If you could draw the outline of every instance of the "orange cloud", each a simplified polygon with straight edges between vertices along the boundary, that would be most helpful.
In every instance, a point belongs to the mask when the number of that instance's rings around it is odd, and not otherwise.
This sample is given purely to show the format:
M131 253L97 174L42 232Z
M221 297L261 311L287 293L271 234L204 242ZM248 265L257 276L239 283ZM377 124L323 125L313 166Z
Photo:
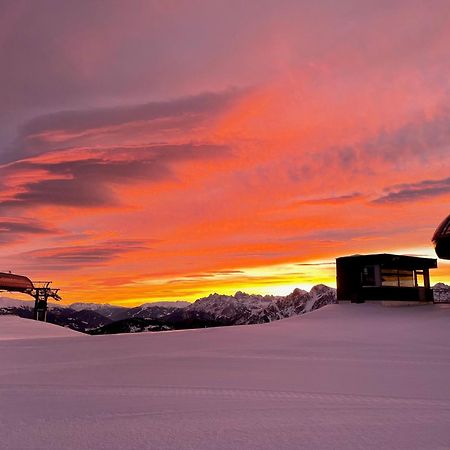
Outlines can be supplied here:
M4 267L38 278L52 278L69 301L104 301L133 304L152 299L192 299L210 291L227 292L238 289L265 292L322 282L333 283L335 267L321 264L344 254L378 252L412 252L433 255L430 239L435 227L448 212L450 160L447 47L450 36L444 1L431 9L416 1L394 3L387 9L364 5L356 10L345 2L338 8L316 4L304 8L301 2L287 2L284 8L259 5L257 16L250 2L244 2L232 13L223 8L220 19L212 6L205 6L200 20L197 8L179 5L154 11L143 6L139 12L110 5L106 15L100 4L74 24L68 17L72 15L55 7L55 20L40 19L34 28L21 25L26 41L48 51L46 65L36 51L28 55L25 72L16 56L25 50L11 27L0 32L8 70L0 73L0 86L9 86L3 116L18 134L7 142L10 131L1 127L0 204ZM29 12L15 9L8 15L34 24ZM435 277L450 282L450 268L443 263ZM68 1L68 11L87 8ZM61 48L53 42L58 34ZM109 17L99 24L96 17Z

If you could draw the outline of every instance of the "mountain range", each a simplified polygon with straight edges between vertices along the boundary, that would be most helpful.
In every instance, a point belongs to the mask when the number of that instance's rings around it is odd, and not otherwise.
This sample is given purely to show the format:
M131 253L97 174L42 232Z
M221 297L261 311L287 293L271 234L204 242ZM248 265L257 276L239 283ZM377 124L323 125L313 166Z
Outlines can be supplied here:
M179 301L169 302L146 303L132 308L107 304L83 303L76 303L66 306L50 302L46 321L89 334L108 334L150 331L158 331L264 323L315 310L327 304L336 302L336 290L321 284L312 288L310 292L298 289L285 296L260 295L248 294L239 291L232 295L211 294L192 303ZM20 301L3 297L0 301L0 315L15 315L25 318L33 318L34 301Z

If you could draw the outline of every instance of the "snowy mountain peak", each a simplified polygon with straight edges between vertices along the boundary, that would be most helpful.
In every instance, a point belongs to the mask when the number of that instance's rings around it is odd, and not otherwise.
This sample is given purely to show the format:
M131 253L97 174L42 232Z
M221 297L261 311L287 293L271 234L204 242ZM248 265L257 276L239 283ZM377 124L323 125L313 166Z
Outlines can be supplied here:
M123 308L125 307L107 304L99 303L90 303L78 302L70 305L69 304L69 308L70 308L77 311L87 310L96 311L106 308Z
M179 301L169 301L151 302L140 305L140 307L146 308L157 307L178 308L183 308L188 306L192 303L186 301L182 301L178 300Z

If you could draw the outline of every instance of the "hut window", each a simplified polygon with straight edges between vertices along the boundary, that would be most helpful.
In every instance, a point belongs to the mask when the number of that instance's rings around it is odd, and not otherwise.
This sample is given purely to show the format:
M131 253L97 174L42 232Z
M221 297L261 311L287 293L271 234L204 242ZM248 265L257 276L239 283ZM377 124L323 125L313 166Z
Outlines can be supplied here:
M399 286L398 274L398 270L396 269L382 269L381 273L382 285L383 286L395 286L395 287Z
M424 271L422 270L416 270L416 286L419 287L425 287L425 280Z
M376 286L375 266L370 265L372 266L367 266L363 267L362 274L362 286Z
M415 285L414 273L413 270L399 270L399 286L402 287L414 287Z
M415 287L415 282L414 271L412 270L387 269L382 269L381 274L382 282L382 286L399 287Z

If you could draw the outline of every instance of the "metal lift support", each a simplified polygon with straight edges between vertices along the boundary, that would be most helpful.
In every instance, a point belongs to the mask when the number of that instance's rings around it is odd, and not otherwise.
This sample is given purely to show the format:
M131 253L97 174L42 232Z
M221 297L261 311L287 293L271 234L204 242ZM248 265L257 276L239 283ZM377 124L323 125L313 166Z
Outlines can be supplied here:
M52 288L51 285L51 281L37 281L33 282L27 277L10 273L4 273L0 272L0 291L17 292L23 293L31 296L35 299L34 319L40 321L46 321L47 313L47 302L50 297L58 301L62 300L58 293L60 289Z
M47 304L48 298L52 298L58 301L62 299L58 294L59 289L55 289L50 287L51 282L47 281L33 281L34 289L32 295L35 299L35 303L34 316L35 320L42 321L46 322L47 314Z

